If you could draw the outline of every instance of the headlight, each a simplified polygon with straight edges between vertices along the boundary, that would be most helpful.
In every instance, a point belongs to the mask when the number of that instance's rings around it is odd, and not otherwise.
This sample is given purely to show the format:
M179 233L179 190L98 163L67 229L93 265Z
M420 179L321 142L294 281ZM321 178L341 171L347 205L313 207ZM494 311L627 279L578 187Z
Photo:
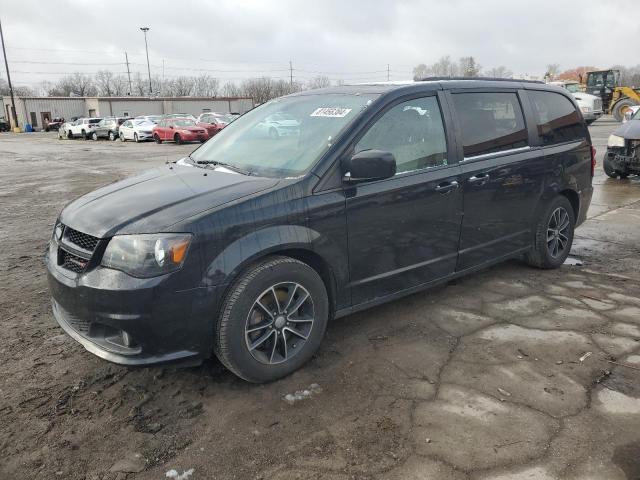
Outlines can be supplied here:
M587 113L588 113L592 112L592 108L587 106L582 106L581 108L582 112Z
M143 234L141 235L116 235L110 240L102 259L102 266L119 270L136 277L146 278L165 274L179 269L184 262L192 238L192 234Z
M607 146L610 147L624 147L625 145L625 139L622 137L613 134L609 136Z

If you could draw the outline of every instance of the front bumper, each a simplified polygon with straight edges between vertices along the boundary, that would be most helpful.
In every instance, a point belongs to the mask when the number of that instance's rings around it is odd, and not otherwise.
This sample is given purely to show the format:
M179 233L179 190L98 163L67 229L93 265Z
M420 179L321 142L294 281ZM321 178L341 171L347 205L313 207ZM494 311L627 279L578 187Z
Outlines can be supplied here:
M585 120L588 121L594 121L601 117L603 115L603 111L595 111L585 112L583 111L582 113Z
M151 132L146 132L138 131L140 132L136 132L139 140L148 140L153 139L153 133Z
M194 142L198 141L202 142L208 140L210 136L206 133L196 134L198 133L190 133L188 134L184 133L180 133L180 134L182 141L187 142Z
M148 365L169 362L194 365L211 356L213 340L213 324L217 307L219 287L180 289L173 274L147 279L134 278L122 272L98 266L80 274L73 273L60 266L47 254L46 263L54 317L65 332L81 344L90 352L105 360L124 365Z
M615 170L621 172L633 173L640 172L640 157L625 154L628 153L625 148L612 147L608 147L606 154L606 158Z

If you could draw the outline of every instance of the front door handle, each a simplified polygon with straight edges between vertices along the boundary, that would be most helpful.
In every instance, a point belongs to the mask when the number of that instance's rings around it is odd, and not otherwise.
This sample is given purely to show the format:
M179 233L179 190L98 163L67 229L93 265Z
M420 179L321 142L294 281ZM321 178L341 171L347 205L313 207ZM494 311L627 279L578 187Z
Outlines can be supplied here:
M440 192L438 193L446 194L460 187L457 181L452 181L450 182L444 182L440 184L435 187L435 191Z
M474 184L483 185L489 181L490 177L490 175L486 173L480 173L482 174L475 175L471 177L468 179L468 183Z

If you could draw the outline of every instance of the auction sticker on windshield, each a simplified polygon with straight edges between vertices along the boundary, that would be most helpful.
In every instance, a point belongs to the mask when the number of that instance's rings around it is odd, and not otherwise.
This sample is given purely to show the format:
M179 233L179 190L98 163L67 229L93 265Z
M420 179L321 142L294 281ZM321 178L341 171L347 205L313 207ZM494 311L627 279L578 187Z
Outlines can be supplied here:
M331 117L340 118L344 117L351 112L352 109L336 107L320 107L310 114L311 117Z

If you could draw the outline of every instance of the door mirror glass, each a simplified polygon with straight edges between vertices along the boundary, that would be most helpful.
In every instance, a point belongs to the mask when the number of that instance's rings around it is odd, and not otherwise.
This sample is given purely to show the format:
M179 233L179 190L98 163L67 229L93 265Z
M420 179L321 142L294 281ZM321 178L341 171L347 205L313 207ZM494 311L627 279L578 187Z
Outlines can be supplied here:
M394 155L389 152L378 150L366 150L353 155L346 166L347 173L344 180L351 183L378 180L389 178L394 176L396 172L396 161Z

